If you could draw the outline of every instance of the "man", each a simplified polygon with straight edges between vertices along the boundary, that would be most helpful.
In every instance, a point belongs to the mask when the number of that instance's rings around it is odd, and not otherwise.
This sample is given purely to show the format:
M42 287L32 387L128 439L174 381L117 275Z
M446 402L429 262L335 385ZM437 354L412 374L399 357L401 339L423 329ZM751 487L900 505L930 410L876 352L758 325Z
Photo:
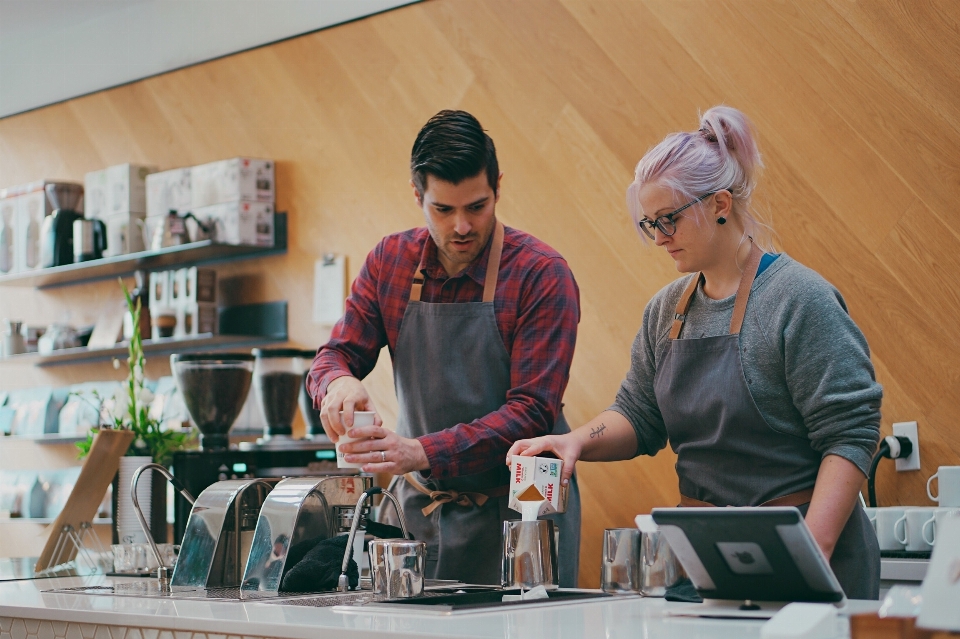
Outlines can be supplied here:
M411 187L428 226L385 237L368 256L352 287L344 315L314 361L307 383L326 432L335 441L342 435L364 440L342 445L347 461L363 464L364 471L395 474L390 488L402 503L405 517L413 537L427 542L427 577L486 584L499 582L502 521L518 516L507 508L508 471L502 462L513 441L544 434L570 432L559 403L567 384L579 317L579 293L570 269L560 255L534 237L499 224L495 212L501 180L494 143L471 114L461 111L442 111L425 123L414 143L411 160ZM384 344L391 350L399 411L396 433L383 428L378 415L373 426L353 427L354 410L377 410L361 381L373 368ZM576 587L579 551L580 497L575 480L571 484L567 513L560 517L560 581L563 586ZM397 522L391 507L384 506L380 519Z

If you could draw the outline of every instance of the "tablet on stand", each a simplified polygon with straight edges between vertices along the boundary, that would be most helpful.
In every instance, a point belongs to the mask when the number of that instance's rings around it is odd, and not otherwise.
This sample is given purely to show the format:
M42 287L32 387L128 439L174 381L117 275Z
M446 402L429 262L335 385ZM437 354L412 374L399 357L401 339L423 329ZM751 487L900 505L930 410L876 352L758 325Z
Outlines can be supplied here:
M729 507L725 508L689 508L653 509L652 519L680 561L704 603L672 607L667 612L673 615L748 618L769 618L789 602L831 603L842 608L846 601L843 591L799 511L793 507ZM637 516L637 525L643 530L648 518Z

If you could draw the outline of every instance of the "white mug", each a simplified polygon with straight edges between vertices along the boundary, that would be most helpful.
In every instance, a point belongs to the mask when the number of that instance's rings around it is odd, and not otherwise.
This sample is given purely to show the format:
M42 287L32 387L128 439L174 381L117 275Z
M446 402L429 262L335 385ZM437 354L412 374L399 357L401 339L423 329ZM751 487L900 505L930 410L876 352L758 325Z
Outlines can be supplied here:
M960 515L960 509L956 508L935 508L933 516L928 519L923 525L922 530L922 536L924 541L932 547L936 542L936 529L941 526L946 518L951 516Z
M904 550L904 544L898 540L895 531L896 526L900 521L904 514L904 508L900 507L883 507L877 509L876 518L876 529L880 550L896 551L900 551Z
M876 534L877 522L877 513L880 508L874 507L864 507L863 509L866 514L871 525Z
M928 479L927 486L927 493L930 500L936 502L941 507L960 507L960 466L940 466L937 472ZM938 496L933 496L931 489L931 484L934 479L938 479Z
M345 461L345 453L340 452L340 445L360 440L343 435L341 435L335 445L337 458L337 468L362 468L365 463L353 463ZM354 411L354 427L374 425L374 420L375 412L371 411ZM341 410L340 414L342 423L343 412Z
M931 550L931 545L924 540L922 533L923 526L934 514L935 508L909 508L904 511L903 516L894 523L894 534L898 542L904 544L905 550L912 552L925 552ZM903 534L899 534L902 528Z

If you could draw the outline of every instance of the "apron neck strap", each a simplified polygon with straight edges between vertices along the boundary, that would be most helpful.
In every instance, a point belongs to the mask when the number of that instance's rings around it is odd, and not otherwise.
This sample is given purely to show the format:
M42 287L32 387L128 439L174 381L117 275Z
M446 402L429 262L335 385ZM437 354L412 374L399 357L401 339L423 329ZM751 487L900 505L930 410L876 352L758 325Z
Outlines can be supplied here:
M491 246L486 273L482 301L491 303L494 299L498 278L504 238L504 227L502 223L497 221L491 242ZM411 301L420 301L424 279L422 273L418 272L414 276L409 299Z
M730 334L739 334L744 319L746 307L752 285L756 275L763 253L751 239L751 249L743 270L737 293L730 326ZM678 339L683 328L687 313L692 302L693 297L699 285L705 281L703 273L699 272L691 281L681 296L675 311L675 315L669 336L670 339Z

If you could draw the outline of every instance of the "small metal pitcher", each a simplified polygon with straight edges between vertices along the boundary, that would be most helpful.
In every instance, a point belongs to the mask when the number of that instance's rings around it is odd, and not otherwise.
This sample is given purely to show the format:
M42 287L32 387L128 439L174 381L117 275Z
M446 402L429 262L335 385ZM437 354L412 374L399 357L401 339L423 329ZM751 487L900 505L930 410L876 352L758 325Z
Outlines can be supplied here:
M639 564L640 576L640 591L644 596L655 597L665 597L666 590L686 576L681 564L667 542L666 538L659 532L640 532L640 560Z
M426 556L426 543L422 541L400 539L373 540L368 544L372 589L375 594L385 595L389 598L400 598L415 597L423 594Z
M530 589L542 584L548 591L558 588L559 571L558 566L558 532L552 520L537 520L531 521L509 520L503 522L501 585L507 588Z
M613 593L640 593L641 583L640 556L641 536L639 529L635 528L627 528L605 529L603 535L601 573L601 588L604 592Z

